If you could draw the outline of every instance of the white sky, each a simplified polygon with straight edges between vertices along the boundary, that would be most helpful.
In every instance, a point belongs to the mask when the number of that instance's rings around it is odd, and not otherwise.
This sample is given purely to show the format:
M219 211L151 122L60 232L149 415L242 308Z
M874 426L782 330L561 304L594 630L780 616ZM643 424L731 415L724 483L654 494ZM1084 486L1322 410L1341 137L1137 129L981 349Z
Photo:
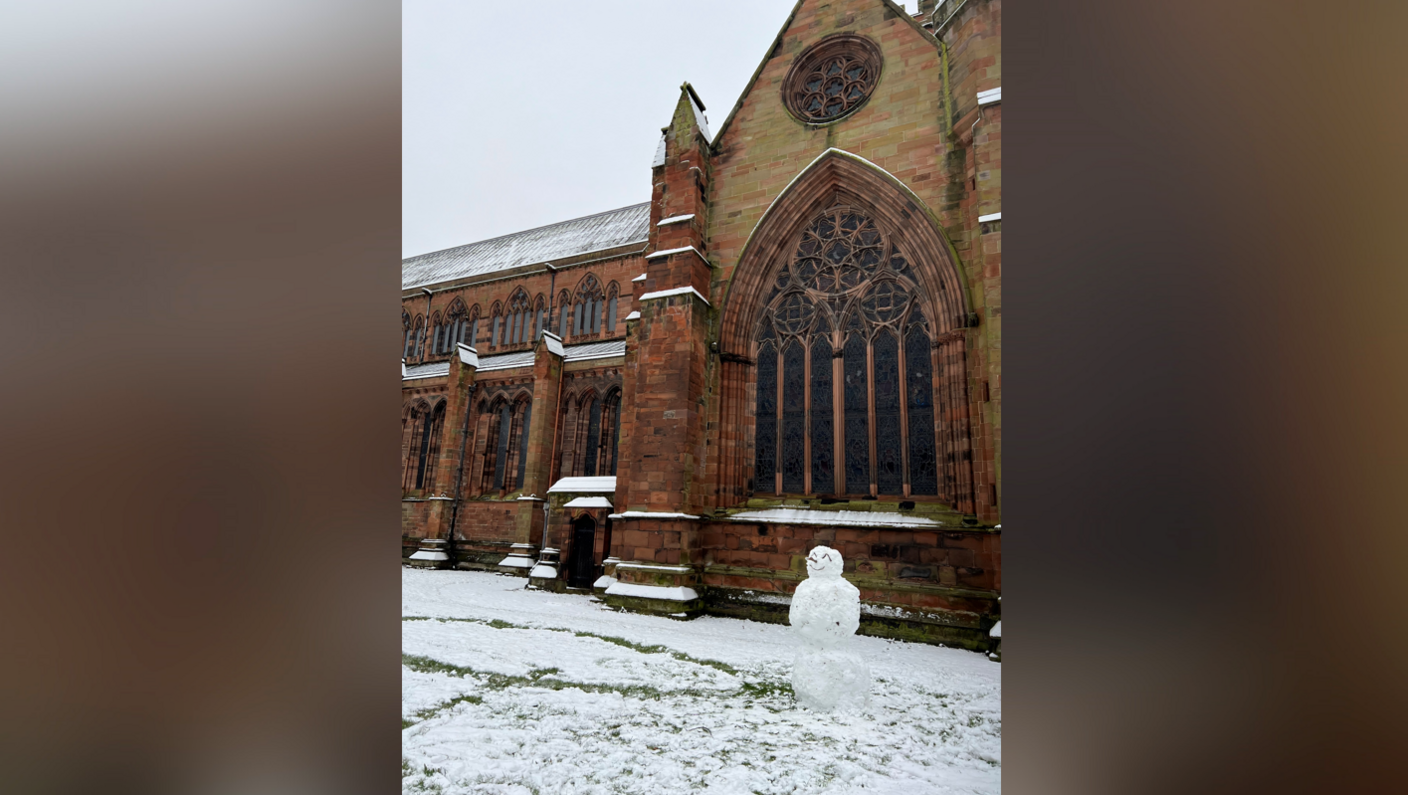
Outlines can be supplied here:
M681 83L688 79L704 101L712 130L717 132L780 29L795 0L591 0L574 3L489 2L485 0L405 0L403 14L403 256L425 253L649 200L650 165L661 127L669 123Z

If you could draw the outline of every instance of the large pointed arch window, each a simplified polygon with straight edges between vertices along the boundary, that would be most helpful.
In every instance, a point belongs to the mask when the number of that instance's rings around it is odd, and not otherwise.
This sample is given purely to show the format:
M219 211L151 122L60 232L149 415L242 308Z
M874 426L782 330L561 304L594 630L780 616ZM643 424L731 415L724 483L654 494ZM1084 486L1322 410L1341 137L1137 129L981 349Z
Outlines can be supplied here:
M834 207L820 214L802 233L788 262L777 273L756 331L755 486L756 493L867 496L937 495L932 335L922 307L921 292L904 257L869 218L849 207Z

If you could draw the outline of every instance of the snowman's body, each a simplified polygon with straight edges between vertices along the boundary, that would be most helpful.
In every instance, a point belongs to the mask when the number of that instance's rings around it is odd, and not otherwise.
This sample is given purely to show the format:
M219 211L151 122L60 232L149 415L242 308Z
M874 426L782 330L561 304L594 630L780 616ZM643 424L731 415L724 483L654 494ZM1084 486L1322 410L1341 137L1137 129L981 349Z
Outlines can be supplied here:
M807 556L808 579L799 584L793 595L788 618L799 641L792 677L793 688L799 704L820 711L867 704L870 696L870 672L864 660L849 649L850 640L859 626L859 590L841 577L843 565L840 553L828 547L818 546Z

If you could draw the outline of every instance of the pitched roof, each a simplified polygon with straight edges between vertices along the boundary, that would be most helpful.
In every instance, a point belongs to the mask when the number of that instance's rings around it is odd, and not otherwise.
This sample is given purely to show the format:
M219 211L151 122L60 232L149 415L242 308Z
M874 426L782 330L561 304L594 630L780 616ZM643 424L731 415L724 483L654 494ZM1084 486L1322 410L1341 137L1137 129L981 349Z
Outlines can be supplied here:
M633 243L643 243L648 239L649 207L648 202L457 247L403 259L403 289L407 289L605 250Z

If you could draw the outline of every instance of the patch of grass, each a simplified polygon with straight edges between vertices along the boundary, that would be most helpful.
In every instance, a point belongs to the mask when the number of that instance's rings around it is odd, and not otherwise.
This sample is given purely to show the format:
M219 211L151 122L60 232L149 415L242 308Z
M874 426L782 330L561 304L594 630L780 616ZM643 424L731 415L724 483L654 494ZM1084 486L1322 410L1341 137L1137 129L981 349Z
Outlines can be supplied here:
M553 627L522 625L498 619L487 620L474 618L436 618L421 616L403 616L402 621L418 621L433 620L444 622L476 623L498 629L526 629L556 632L570 633L577 637L590 637L645 654L669 654L675 659L703 666L711 667L732 675L739 675L738 669L721 661L697 658L682 652L674 651L666 646L658 644L646 645L623 638L563 628Z

